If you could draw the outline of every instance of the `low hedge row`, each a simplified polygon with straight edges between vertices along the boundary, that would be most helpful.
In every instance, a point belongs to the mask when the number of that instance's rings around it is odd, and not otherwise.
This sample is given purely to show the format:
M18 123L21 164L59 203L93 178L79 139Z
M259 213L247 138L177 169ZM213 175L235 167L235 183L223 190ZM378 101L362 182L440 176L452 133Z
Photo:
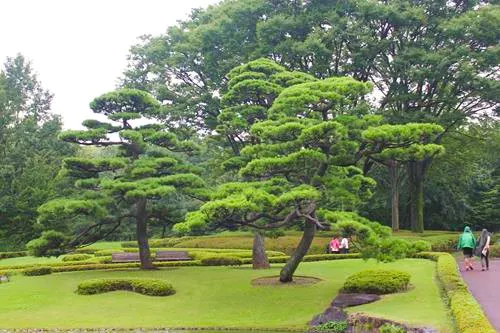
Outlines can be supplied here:
M376 269L374 270L367 270L356 273L348 277L345 282L342 291L346 293L358 293L381 294L387 294L399 292L407 290L408 288L411 276L406 272L397 270L381 269Z
M482 310L480 306L469 292L466 285L458 271L456 261L453 256L447 253L442 253L438 254L432 253L420 253L421 257L433 260L437 260L437 275L443 286L456 326L458 333L494 333L496 332Z
M19 251L15 252L0 252L0 259L14 258L19 257L23 257L28 255L27 251Z
M26 269L22 271L23 275L30 276L38 276L51 274L53 270L52 269L51 267L44 266L40 266L38 267L34 267Z
M63 262L69 262L82 261L87 260L93 258L93 256L89 254L69 254L62 257L62 259Z
M201 259L201 265L206 266L238 266L242 265L242 261L241 259L236 257L222 256L213 256L211 257L206 257Z
M90 295L113 291L123 290L136 292L144 295L153 296L167 296L175 293L175 289L168 283L162 280L152 279L125 279L94 279L81 282L78 286L76 292L82 295Z

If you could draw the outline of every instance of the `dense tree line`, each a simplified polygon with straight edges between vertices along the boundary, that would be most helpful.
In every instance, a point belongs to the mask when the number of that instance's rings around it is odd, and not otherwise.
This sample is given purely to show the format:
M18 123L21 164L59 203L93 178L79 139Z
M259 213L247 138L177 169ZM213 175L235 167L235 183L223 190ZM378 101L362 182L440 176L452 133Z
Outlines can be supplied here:
M49 199L58 195L58 175L62 159L75 153L75 149L57 138L62 126L61 119L49 112L53 95L41 85L30 63L22 55L7 59L0 73L0 249L8 249L23 248L25 243L40 234L42 229L37 223L37 208Z

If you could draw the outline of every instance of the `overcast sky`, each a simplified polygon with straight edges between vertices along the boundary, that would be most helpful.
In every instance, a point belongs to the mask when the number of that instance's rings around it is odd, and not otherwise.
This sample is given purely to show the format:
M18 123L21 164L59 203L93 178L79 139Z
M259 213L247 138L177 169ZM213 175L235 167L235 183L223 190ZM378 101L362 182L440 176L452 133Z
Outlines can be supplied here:
M146 34L158 35L166 31L167 27L175 24L177 20L186 19L192 8L205 7L219 1L215 0L83 0L6 0L1 2L0 35L0 61L2 65L7 57L21 53L30 60L44 88L48 89L55 94L52 108L54 113L62 114L65 128L80 128L81 121L94 117L88 106L94 97L114 89L118 79L127 64L126 58L129 48L137 42L137 37Z

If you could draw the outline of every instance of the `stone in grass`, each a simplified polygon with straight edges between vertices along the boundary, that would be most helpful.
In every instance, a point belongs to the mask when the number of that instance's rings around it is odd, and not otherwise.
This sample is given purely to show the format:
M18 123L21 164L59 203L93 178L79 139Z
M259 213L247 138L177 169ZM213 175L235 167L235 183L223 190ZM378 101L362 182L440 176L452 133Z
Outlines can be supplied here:
M331 321L343 321L347 319L347 315L341 308L333 307L328 307L323 313L316 316L309 322L310 327L311 326L316 326L324 324Z
M0 275L0 283L4 283L9 282L9 279L7 275Z
M339 293L332 302L332 306L337 307L341 307L341 308L361 305L374 302L380 299L380 296L375 294L351 293Z

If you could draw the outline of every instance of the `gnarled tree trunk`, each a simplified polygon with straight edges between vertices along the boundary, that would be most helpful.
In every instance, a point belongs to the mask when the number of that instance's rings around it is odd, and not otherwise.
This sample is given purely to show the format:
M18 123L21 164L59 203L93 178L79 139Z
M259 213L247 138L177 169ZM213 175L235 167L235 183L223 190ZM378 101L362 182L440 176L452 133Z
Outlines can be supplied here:
M148 218L146 209L147 199L142 198L137 201L136 206L136 233L139 250L140 259L141 265L141 269L154 269L152 262L148 241L147 232L147 218Z
M264 237L258 230L254 231L254 236L252 254L252 261L253 269L266 269L270 268L269 260L265 251L264 241Z
M280 273L280 282L291 282L293 279L293 275L298 266L309 249L316 232L316 226L313 222L305 221L305 226L302 238L298 246L286 264L282 269Z

